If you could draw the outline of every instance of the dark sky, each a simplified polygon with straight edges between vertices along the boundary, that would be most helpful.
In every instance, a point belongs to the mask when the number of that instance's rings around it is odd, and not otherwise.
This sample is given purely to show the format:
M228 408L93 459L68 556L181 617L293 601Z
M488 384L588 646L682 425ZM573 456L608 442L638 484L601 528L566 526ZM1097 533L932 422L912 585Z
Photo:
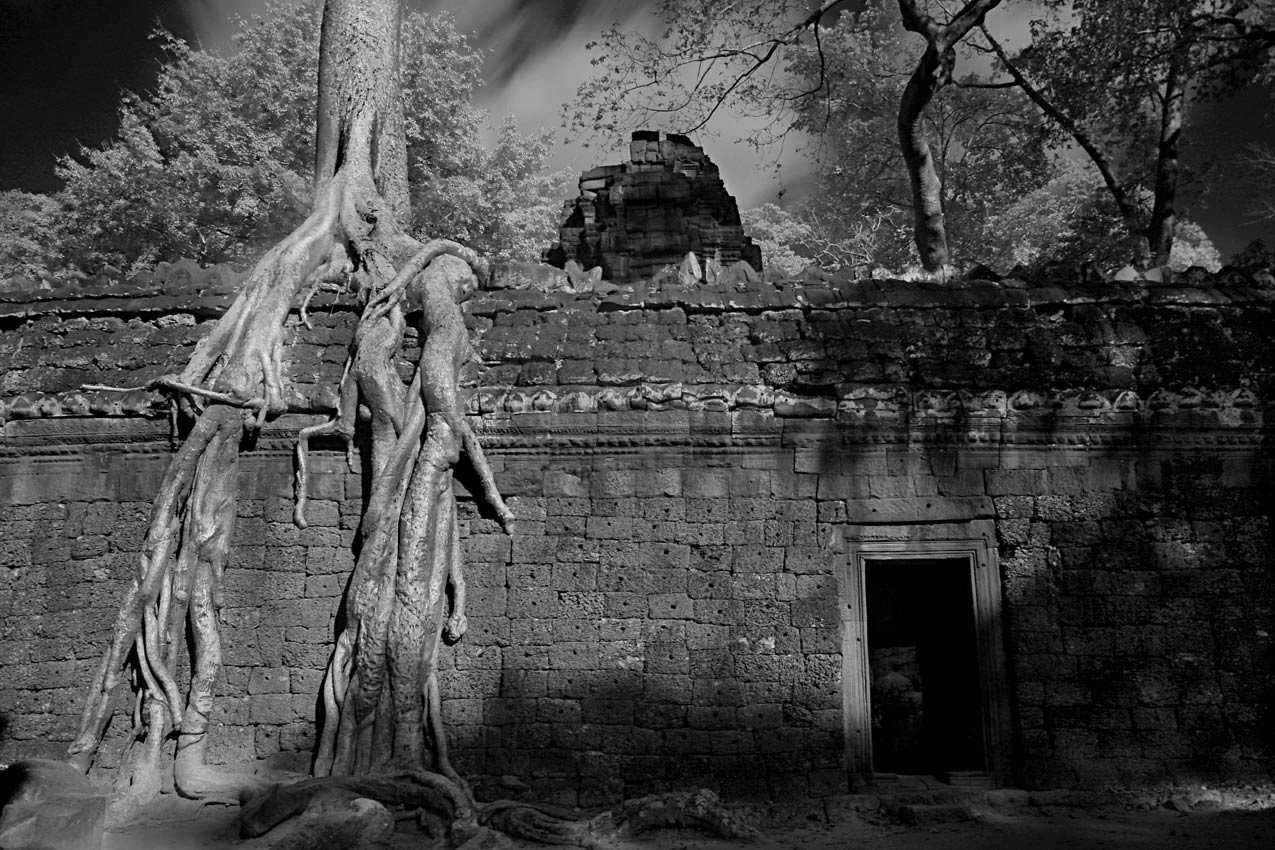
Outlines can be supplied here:
M0 0L0 113L5 119L0 144L0 189L19 188L43 192L57 187L53 174L54 156L76 150L79 142L96 143L116 132L115 110L121 89L141 89L153 83L157 61L153 43L148 38L158 22L184 38L194 33L180 4L169 0Z
M121 90L142 90L153 84L160 54L150 36L158 24L187 39L223 48L233 27L230 16L260 11L262 0L0 0L0 113L8 118L0 143L0 190L14 188L43 192L58 188L53 173L55 157L108 139L117 129L115 112ZM447 10L455 16L459 30L475 34L477 44L486 51L487 89L480 95L498 115L508 110L523 113L525 130L534 126L524 115L544 105L536 123L557 126L559 105L574 92L574 85L546 87L544 99L517 92L518 109L502 108L503 92L513 92L520 71L543 62L575 28L588 24L595 30L615 19L626 18L643 7L640 0L411 0L418 7Z
M158 24L183 37L221 47L231 29L228 14L259 10L261 0L0 0L0 114L5 118L0 137L0 189L52 190L54 157L108 139L116 130L115 110L122 89L143 90L153 83L159 56L150 34ZM410 0L419 7L451 10L461 31L475 33L477 45L488 51L487 82L478 100L496 116L516 113L524 131L559 124L558 109L590 70L583 44L611 20L639 15L647 0ZM1191 212L1226 256L1258 236L1275 245L1275 224L1246 222L1246 200L1255 188L1234 168L1215 175L1213 190ZM1192 133L1205 150L1223 160L1252 142L1262 140L1275 102L1266 91L1250 91L1228 104L1197 109ZM702 140L744 209L776 198L780 187L799 185L808 166L797 156L785 156L783 183L770 172L758 172L758 158L748 147L733 144L743 132L726 127L717 136ZM578 171L615 156L576 147L568 139L558 150L552 165Z

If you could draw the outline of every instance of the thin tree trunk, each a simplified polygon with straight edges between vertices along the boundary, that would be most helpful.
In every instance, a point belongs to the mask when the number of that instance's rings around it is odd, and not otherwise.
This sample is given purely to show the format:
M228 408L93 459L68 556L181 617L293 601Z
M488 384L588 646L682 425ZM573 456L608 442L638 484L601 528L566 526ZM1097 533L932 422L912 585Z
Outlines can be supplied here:
M1115 166L1090 135L1051 101L1034 85L1010 59L1000 44L984 26L981 31L999 60L1014 82L1041 111L1067 133L1086 154L1097 169L1130 233L1138 233L1142 228L1142 216L1116 175Z
M1185 109L1185 94L1182 78L1180 60L1175 56L1170 62L1165 86L1158 146L1158 156L1153 207L1146 233L1153 265L1163 266L1169 263L1176 225L1176 196L1180 180L1180 141Z
M981 25L986 14L997 6L1002 0L970 0L946 25L941 25L931 16L921 11L918 0L897 0L904 29L923 36L927 46L901 97L897 126L900 149L911 183L915 242L923 267L930 272L946 274L950 258L942 200L942 186L924 130L924 114L934 96L951 81L955 58L954 46L974 27Z
M933 154L925 137L924 122L925 110L945 80L940 70L942 62L936 55L935 47L930 45L908 82L900 101L897 126L900 149L910 178L915 244L923 266L927 271L936 272L948 266L950 261L945 220L941 202L942 185L937 173Z

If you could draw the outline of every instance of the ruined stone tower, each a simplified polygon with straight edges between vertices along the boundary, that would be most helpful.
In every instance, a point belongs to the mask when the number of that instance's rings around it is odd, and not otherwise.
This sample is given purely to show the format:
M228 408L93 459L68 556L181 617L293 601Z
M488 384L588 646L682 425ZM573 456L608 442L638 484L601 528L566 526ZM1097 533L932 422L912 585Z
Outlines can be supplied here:
M653 277L662 267L679 262L690 251L705 261L714 257L725 267L742 261L761 271L761 250L743 233L737 203L726 189L715 164L685 136L640 130L632 135L629 163L594 167L580 177L580 196L566 203L558 241L544 253L545 262L561 267L573 259L586 269L601 266L605 280L628 281Z

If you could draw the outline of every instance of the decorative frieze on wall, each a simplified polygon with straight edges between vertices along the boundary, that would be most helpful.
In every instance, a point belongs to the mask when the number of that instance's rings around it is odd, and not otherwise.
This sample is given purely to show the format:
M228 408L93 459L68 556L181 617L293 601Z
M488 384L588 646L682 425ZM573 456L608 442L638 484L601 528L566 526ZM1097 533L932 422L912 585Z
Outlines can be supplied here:
M756 281L743 290L722 284L693 292L675 284L632 284L606 294L495 290L476 293L465 309L482 361L465 375L472 413L646 410L771 410L776 416L904 421L927 417L1102 416L1190 414L1241 422L1275 392L1275 349L1269 343L1275 292L1234 273L1204 280L1109 282L1101 285L966 280L941 289L923 282L799 280L781 285ZM180 263L164 269L164 280L89 281L77 292L4 293L0 304L0 419L166 414L166 402L147 386L179 368L228 302L228 273L204 269L208 282L186 298L176 292L170 276L189 283L199 276ZM289 408L296 412L330 412L355 313L342 296L322 292L310 308L307 324L294 316L287 354Z

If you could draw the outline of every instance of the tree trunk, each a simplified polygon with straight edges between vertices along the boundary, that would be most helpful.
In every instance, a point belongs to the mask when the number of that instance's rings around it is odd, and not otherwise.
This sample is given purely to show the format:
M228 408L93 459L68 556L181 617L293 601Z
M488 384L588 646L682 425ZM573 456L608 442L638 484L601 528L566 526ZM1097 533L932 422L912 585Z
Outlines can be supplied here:
M897 0L904 29L923 36L927 46L901 97L897 125L900 148L911 183L915 243L923 266L927 271L943 276L948 275L950 259L942 199L942 186L924 130L925 111L936 94L951 81L955 58L954 46L974 27L981 25L985 15L999 4L1002 0L970 0L944 26L922 11L917 0Z
M402 0L326 0L321 33L316 142L315 201L317 207L326 182L341 172L349 172L355 180L372 179L388 213L399 222L406 221L409 214L406 153L399 70Z
M1182 83L1181 60L1175 56L1170 62L1166 78L1159 136L1157 165L1153 206L1146 233L1153 265L1163 266L1169 263L1176 225L1176 195L1180 180L1180 140L1185 110L1185 91Z
M127 818L159 792L165 742L177 732L174 783L181 793L194 797L230 798L257 787L257 780L207 768L205 754L221 655L216 599L236 512L237 463L243 434L285 410L281 353L284 325L302 295L327 280L357 283L367 304L355 334L337 419L303 431L299 450L298 525L304 525L305 439L320 432L350 438L359 403L372 410L372 498L363 520L365 542L352 585L352 629L339 640L327 683L330 727L357 728L359 735L337 736L336 762L364 772L396 762L418 769L432 765L450 776L433 664L444 627L456 639L464 631L464 593L450 472L463 447L474 462L495 510L505 523L511 519L459 404L456 388L459 368L470 354L459 306L482 266L474 253L451 242L418 243L400 227L409 214L404 129L398 78L401 0L326 0L321 43L314 207L307 220L258 261L229 310L194 352L181 375L156 382L182 395L187 410L209 402L170 466L153 511L138 575L121 606L112 641L94 678L70 759L84 770L91 764L132 656L143 684L145 740L124 783L131 789L115 813ZM412 388L404 387L393 365L405 330L404 298L422 312L422 361ZM192 678L184 710L176 682L177 660L189 622ZM432 757L425 756L426 726L431 724Z
M1014 82L1041 111L1067 133L1085 153L1098 171L1119 211L1129 234L1140 234L1143 229L1141 213L1118 178L1115 166L1091 135L1054 104L1042 91L1029 81L1018 66L1010 60L1002 46L985 27L980 29L997 57Z
M934 158L924 132L925 110L938 90L947 81L942 62L933 45L929 45L908 83L901 98L897 125L900 147L910 180L914 223L914 240L923 267L929 272L939 272L947 267L950 261L945 222L941 199L942 185L937 173Z

